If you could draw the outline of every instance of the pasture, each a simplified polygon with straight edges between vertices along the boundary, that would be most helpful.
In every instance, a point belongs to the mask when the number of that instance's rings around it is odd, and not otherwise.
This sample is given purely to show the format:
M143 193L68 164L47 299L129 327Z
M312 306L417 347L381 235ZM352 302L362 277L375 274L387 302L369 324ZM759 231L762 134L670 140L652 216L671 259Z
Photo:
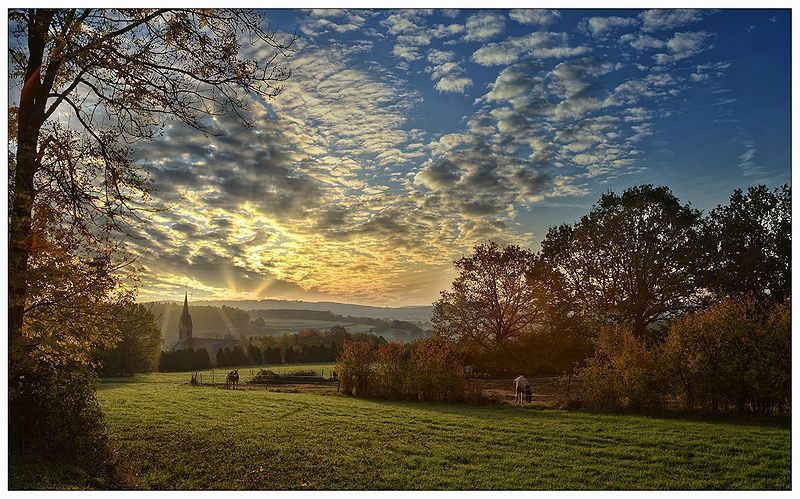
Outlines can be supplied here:
M98 398L105 412L109 431L137 488L148 489L786 489L790 487L790 431L785 425L719 422L547 410L510 405L478 406L370 401L316 393L281 393L265 390L232 390L190 386L188 372L138 375L128 380L106 380L99 386ZM270 369L294 370L301 366L284 366Z
M296 319L274 318L261 318L265 321L265 325L276 333L280 334L287 333L295 333L305 329L315 329L320 330L329 329L336 326L344 327L351 332L368 332L374 327L370 325L351 322L329 321L306 319Z

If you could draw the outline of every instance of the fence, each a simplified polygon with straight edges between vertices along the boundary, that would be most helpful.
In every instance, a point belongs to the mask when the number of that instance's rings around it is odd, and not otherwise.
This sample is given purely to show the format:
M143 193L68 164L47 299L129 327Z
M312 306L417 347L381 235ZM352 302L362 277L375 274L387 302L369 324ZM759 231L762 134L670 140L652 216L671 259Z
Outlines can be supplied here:
M247 379L240 373L239 385L256 385L260 386L275 385L294 385L298 384L307 385L338 386L338 380L333 378L325 378L323 369L319 375L299 375L271 373L265 374L260 370L256 371L250 368ZM205 372L196 372L192 374L191 383L195 385L212 386L226 386L226 382L229 371L222 371L218 373L212 369L211 373Z

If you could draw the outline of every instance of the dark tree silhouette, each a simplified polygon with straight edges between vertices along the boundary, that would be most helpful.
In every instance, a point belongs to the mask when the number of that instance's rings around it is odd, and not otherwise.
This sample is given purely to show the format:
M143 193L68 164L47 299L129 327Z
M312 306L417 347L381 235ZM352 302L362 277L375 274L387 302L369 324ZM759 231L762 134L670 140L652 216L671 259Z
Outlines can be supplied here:
M718 207L710 212L704 230L704 240L706 244L708 265L704 278L706 287L725 296L748 294L781 302L791 294L791 188L786 184L772 190L764 185L752 186L745 192L737 188L731 196L729 204Z
M573 225L563 225L551 228L543 242L538 266L544 266L552 275L549 294L560 299L574 313L594 321L628 324L636 335L643 336L650 325L688 309L697 303L699 296L698 266L702 264L699 233L701 213L689 205L682 205L669 188L644 185L626 189L621 196L611 192L605 193L590 212Z
M101 376L129 376L135 373L154 371L157 367L158 357L162 343L162 337L161 330L156 326L154 317L151 311L141 304L133 304L117 308L114 315L119 325L121 340L115 347L107 349L101 349L96 352L96 357L99 362Z
M514 245L500 247L493 242L476 245L474 255L460 259L454 263L459 275L452 284L452 291L442 291L441 297L434 305L432 321L436 334L461 342L465 345L476 346L483 349L492 349L500 347L529 330L538 318L537 308L533 305L535 301L534 290L527 282L527 277L533 257L531 252Z

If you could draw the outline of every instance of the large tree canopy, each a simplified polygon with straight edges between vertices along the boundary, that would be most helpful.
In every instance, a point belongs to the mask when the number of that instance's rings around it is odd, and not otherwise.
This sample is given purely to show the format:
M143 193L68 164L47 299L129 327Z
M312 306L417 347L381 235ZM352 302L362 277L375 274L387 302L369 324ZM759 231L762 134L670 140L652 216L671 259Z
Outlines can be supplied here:
M751 186L746 193L739 189L733 192L728 205L720 206L710 212L706 222L704 238L708 254L708 267L705 276L705 285L711 290L726 296L734 296L738 294L750 294L761 297L767 297L778 302L791 295L791 188L785 184L771 191L766 185Z
M692 306L698 296L699 285L697 276L700 212L688 205L682 205L669 188L644 185L627 189L621 196L611 192L604 194L592 210L575 224L551 228L542 244L542 250L537 262L542 274L555 273L550 280L550 296L558 296L572 308L572 312L598 321L628 324L636 334L643 335L648 327L657 321L668 318Z
M149 183L133 160L130 145L151 138L171 119L205 131L206 116L232 112L248 125L248 101L276 96L289 73L279 64L296 37L281 37L264 27L259 13L248 10L158 9L15 9L10 11L10 78L19 82L18 106L11 107L9 247L9 315L11 343L18 342L26 311L34 305L30 291L38 285L31 281L38 239L62 239L41 231L71 233L70 261L74 269L95 269L111 255L109 233L120 228L147 207ZM43 207L53 207L50 226L33 222Z
M533 327L537 316L534 293L535 289L527 285L527 276L533 255L530 251L513 245L502 247L493 242L477 245L472 256L462 258L454 263L459 275L453 282L451 291L443 291L440 299L434 304L433 325L437 334L459 341L466 345L487 349L502 347L510 340L519 337Z

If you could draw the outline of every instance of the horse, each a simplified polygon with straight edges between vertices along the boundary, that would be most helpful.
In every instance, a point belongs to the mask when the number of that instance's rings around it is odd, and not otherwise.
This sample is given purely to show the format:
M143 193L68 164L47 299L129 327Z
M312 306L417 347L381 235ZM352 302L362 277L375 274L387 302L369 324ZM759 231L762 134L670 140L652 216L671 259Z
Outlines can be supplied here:
M238 384L239 379L238 370L230 371L226 377L225 386L227 388L231 388L235 389Z
M520 404L524 403L525 391L532 386L523 375L521 375L514 379L515 389L515 403L519 402Z

